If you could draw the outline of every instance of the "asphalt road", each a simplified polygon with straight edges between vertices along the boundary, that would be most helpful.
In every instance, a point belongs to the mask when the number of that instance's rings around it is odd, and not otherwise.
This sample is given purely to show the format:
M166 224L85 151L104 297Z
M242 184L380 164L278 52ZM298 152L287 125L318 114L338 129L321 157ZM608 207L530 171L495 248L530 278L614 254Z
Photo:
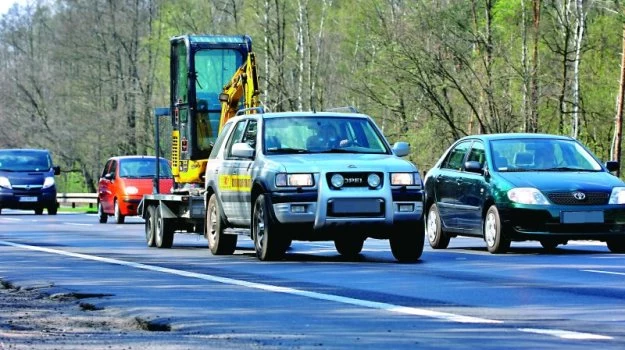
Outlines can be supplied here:
M148 248L144 241L143 220L129 217L126 224L98 224L96 215L67 214L37 216L24 212L4 210L0 216L0 279L22 287L46 286L51 292L70 292L91 296L88 303L114 312L121 317L139 317L171 329L170 337L179 337L182 346L189 337L212 339L230 339L260 347L333 349L338 348L403 349L426 348L470 348L491 349L512 348L621 349L625 347L625 254L613 254L600 242L575 242L548 254L534 242L513 243L510 253L503 255L489 255L480 239L453 238L449 249L435 251L426 246L421 261L415 264L398 264L393 258L387 241L368 239L358 261L346 261L338 255L332 242L294 242L284 260L279 262L261 262L256 259L250 239L241 235L235 256L212 256L202 236L176 233L173 249Z

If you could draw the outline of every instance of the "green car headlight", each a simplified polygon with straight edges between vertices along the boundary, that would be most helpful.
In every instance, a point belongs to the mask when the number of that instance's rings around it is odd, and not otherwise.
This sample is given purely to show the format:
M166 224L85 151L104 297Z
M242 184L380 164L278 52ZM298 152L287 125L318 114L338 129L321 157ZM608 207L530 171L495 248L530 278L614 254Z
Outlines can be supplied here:
M611 195L609 199L609 204L625 204L625 187L616 187L612 189L612 191Z
M546 205L550 204L546 198L538 189L534 188L515 188L508 191L507 195L510 200L516 203L525 204Z

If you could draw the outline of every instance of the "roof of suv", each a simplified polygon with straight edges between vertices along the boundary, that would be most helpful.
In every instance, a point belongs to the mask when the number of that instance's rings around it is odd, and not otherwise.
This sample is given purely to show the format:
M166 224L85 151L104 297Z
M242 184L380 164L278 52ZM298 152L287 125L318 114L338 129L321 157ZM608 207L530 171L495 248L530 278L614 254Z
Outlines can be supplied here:
M323 111L321 112L272 112L255 114L261 116L266 119L271 118L297 117L337 117L360 118L371 118L365 114L359 113L331 112ZM241 117L250 116L249 114L236 116Z

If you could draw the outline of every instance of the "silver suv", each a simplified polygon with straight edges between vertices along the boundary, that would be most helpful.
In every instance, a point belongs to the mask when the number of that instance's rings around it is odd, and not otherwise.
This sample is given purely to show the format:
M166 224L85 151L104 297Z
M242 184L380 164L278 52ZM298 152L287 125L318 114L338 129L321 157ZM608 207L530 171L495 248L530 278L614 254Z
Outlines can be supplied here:
M409 262L418 260L422 254L424 238L422 181L416 165L399 157L409 154L409 144L400 141L391 147L371 118L363 114L351 113L286 112L245 115L231 119L224 127L213 148L206 170L206 234L212 254L232 254L236 248L237 232L225 228L249 228L246 232L254 242L257 257L261 260L281 259L293 240L312 241L334 241L337 252L352 259L360 253L366 238L389 239L393 255L398 261Z

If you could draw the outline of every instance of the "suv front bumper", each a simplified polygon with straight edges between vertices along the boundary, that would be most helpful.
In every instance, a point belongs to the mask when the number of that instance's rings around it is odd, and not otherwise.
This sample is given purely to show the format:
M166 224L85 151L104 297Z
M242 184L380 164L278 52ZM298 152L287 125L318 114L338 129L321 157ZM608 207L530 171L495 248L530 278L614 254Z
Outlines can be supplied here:
M284 192L279 192L271 194L272 206L275 217L281 224L310 224L313 230L320 230L345 226L391 226L395 223L402 222L414 222L422 219L423 211L423 193L421 189L393 188L388 187L380 190L360 191L343 191L333 190L320 193L316 191Z

